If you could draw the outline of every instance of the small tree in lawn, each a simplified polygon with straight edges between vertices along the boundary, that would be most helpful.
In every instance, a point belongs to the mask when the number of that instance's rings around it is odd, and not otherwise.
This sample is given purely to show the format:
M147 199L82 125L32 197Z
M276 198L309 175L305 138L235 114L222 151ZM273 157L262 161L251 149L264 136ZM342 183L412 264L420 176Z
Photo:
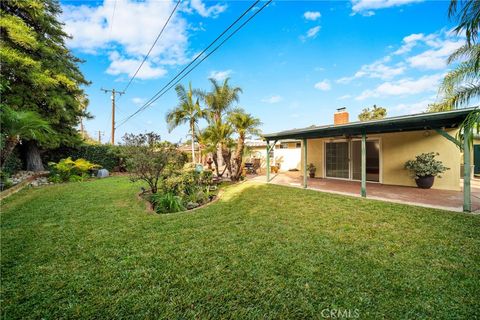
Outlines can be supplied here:
M152 132L143 134L126 134L123 138L127 160L127 165L132 175L132 180L135 181L141 180L146 182L150 189L151 193L157 193L159 183L168 173L183 167L187 160L187 156L183 153L179 151L175 145L168 142L161 142L158 134Z

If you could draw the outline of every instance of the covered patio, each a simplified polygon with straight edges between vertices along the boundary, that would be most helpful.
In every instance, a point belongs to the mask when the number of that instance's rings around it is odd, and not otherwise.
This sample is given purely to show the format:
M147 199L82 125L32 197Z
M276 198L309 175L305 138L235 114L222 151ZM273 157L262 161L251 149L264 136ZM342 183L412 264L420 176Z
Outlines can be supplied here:
M430 206L457 210L461 208L464 212L471 212L478 209L478 194L471 188L471 156L472 148L470 138L472 134L472 128L465 128L462 133L465 138L462 145L452 134L453 130L459 127L465 119L475 108L468 108L450 111L433 113L426 113L361 122L354 122L323 126L313 126L302 129L296 129L269 134L263 136L267 143L266 162L266 181L280 184L297 185L302 187L347 194L354 194L364 197L375 198L400 202L416 203ZM367 136L372 135L410 132L431 131L446 139L463 151L463 169L460 191L432 189L427 190L399 185L392 185L377 183L367 183ZM340 180L324 177L320 179L309 179L307 172L308 161L307 156L309 151L307 142L311 139L343 139L347 141L358 141L358 165L359 181L352 181L350 173L350 180ZM270 166L270 154L276 142L286 139L297 139L302 141L302 172L297 176L289 173L278 175L272 180Z
M459 212L463 211L463 191L458 191L427 189L422 189L411 187L387 185L367 182L366 187L368 190L368 198L385 201L399 203L442 209ZM322 178L307 178L308 189L313 190L337 194L360 197L361 182ZM270 183L279 185L302 188L304 180L301 171L287 172L272 175ZM480 213L480 179L472 179L471 184L472 212ZM248 179L255 181L265 182L265 175L259 176L252 176Z

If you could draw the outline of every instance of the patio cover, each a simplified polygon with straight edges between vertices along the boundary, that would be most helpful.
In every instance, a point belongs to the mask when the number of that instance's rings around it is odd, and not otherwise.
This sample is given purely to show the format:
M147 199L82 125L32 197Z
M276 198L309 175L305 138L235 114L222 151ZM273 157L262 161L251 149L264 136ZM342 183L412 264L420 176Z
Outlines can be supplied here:
M336 137L345 136L343 137L361 136L361 195L366 198L366 140L367 134L386 133L427 130L434 130L464 150L464 186L463 190L464 194L464 212L471 212L470 159L470 141L469 137L472 132L471 128L465 132L466 137L462 146L458 140L446 132L445 129L459 127L471 111L478 110L478 107L472 107L442 112L417 114L387 118L378 120L352 122L339 125L313 126L300 129L295 129L262 135L267 144L267 182L270 182L270 160L269 153L272 149L278 140L291 139L302 139L303 143L303 176L304 180L303 184L306 189L307 185L307 139ZM274 141L273 146L269 142Z
M320 138L359 135L363 134L386 133L406 131L413 131L433 129L452 128L458 127L470 112L476 109L476 107L433 113L424 113L402 116L386 118L385 119L360 122L360 121L339 125L312 126L307 128L287 130L275 133L264 134L263 138L267 141L289 139Z

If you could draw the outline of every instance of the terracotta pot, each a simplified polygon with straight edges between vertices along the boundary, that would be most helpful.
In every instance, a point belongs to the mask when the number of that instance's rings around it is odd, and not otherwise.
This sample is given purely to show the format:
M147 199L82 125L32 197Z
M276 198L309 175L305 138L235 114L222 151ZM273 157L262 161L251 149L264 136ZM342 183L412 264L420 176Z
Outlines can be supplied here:
M416 179L415 180L418 187L424 189L428 189L432 187L434 182L435 177L433 176L423 176L425 177L420 177Z

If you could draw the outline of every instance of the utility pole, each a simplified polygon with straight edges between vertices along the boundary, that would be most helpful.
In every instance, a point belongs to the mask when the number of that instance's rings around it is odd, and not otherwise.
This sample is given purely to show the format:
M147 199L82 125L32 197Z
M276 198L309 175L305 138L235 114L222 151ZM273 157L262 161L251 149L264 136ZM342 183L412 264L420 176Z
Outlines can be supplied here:
M104 133L100 130L98 130L98 143L101 144L101 137Z
M104 89L102 88L100 89L106 93L109 92L111 92L112 107L112 114L111 133L111 144L114 145L115 141L115 102L116 94L122 95L123 93L124 95L124 91L116 91L115 88L111 89Z

